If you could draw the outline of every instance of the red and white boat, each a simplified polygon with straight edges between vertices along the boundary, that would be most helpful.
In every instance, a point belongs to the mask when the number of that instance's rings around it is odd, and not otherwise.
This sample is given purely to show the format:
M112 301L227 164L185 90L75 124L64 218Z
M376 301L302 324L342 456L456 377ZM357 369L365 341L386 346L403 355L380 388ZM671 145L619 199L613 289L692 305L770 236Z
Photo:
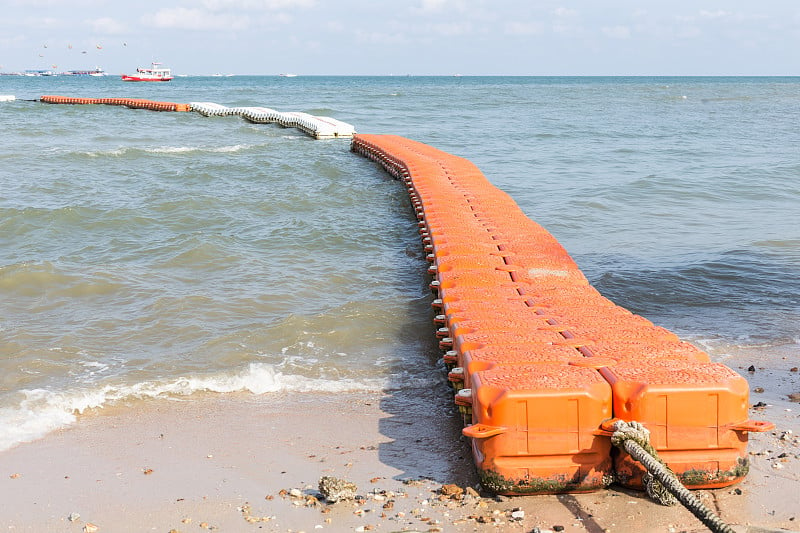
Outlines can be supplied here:
M122 81L169 81L173 79L170 68L162 67L161 63L153 62L150 68L137 68L135 75L121 74Z

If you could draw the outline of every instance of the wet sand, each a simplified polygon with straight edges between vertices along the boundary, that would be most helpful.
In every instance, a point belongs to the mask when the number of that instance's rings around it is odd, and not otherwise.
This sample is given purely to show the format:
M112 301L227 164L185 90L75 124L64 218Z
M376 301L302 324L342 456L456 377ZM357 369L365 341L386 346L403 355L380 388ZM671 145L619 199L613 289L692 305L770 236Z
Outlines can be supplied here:
M641 493L617 487L588 494L496 498L479 490L472 460L446 386L434 390L339 394L194 395L191 400L151 400L84 413L75 425L0 454L1 529L18 532L79 532L97 527L98 532L189 531L520 531L655 532L706 531L705 527L683 507L663 507L651 502ZM775 422L777 430L750 436L751 472L743 483L712 491L695 491L701 500L738 531L800 530L800 404L790 401L787 391L797 384L797 374L768 361L751 372L737 367L751 381L753 410L750 417ZM318 481L326 475L356 483L358 499L331 504L319 501ZM456 497L440 494L447 483L469 491Z

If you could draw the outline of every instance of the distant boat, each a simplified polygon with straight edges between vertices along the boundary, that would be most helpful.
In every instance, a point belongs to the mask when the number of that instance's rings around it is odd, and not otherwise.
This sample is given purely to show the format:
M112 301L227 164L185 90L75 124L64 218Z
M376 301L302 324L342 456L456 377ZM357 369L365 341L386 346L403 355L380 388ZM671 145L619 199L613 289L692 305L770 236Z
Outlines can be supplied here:
M297 77L297 74L291 73L282 73L278 75L281 77Z
M153 62L150 68L137 68L136 75L121 74L122 81L168 81L172 80L171 69L163 67L161 67L161 63Z
M55 71L49 70L35 70L29 69L24 71L24 76L34 77L37 76L54 76L59 75Z
M100 67L96 67L95 69L89 70L71 70L64 73L65 75L80 76L85 76L102 77L107 75L105 71Z

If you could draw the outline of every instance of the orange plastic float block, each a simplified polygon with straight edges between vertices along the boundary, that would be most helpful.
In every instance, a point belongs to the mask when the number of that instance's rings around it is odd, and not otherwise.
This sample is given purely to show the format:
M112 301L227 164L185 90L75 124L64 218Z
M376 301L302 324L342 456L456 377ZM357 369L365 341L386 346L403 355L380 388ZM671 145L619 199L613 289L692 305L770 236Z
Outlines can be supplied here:
M494 286L481 285L469 286L463 284L458 287L447 287L440 289L440 297L431 304L435 308L440 308L452 303L465 306L467 302L497 302L500 306L508 300L517 300L522 301L533 310L557 310L562 307L581 306L613 306L613 303L599 295L591 286L577 286L565 282L561 284L553 283L542 290L542 294L558 292L558 296L551 298L532 298L527 294L533 292L532 287L528 284L511 281Z
M663 327L655 326L637 325L625 323L599 323L569 324L557 324L550 327L560 332L567 338L579 338L592 341L601 341L606 340L610 342L623 341L656 342L663 342L667 341L676 342L680 340L676 335Z
M510 274L512 281L530 284L535 287L539 286L560 285L567 283L577 285L589 286L589 282L582 271L572 266L569 261L552 260L544 259L535 264L530 264L523 266L516 263L505 264L502 269Z
M484 268L471 270L456 269L437 272L437 280L431 284L431 288L438 290L442 294L446 294L447 290L452 288L467 287L491 287L497 285L509 283L513 281L507 272L501 270Z
M614 360L618 362L627 361L634 361L646 359L674 359L701 362L709 362L710 358L706 352L685 341L633 340L626 339L621 341L591 341L585 346L579 348L581 352L588 357L597 357Z
M525 314L512 317L507 317L487 314L481 315L476 314L473 318L448 319L446 326L440 327L438 335L444 338L453 338L478 332L482 332L488 335L503 333L515 333L529 337L533 335L540 335L542 330L546 330L547 322L535 319L527 320Z
M570 257L561 244L551 235L538 230L538 225L531 225L531 231L524 228L525 224L521 220L513 227L508 219L500 219L492 217L481 216L487 230L497 236L497 240L504 240L507 244L509 250L522 255L540 255L544 249L549 254L557 254L564 257Z
M515 292L517 285L512 282L508 279L505 283L493 285L488 283L481 283L480 279L476 279L474 284L463 283L459 286L448 286L439 288L440 297L438 298L440 306L448 302L458 301L462 302L469 301L490 301L493 299L497 301L502 301L506 299L520 298ZM436 306L436 299L433 303L434 307Z
M506 266L501 256L479 253L474 254L452 255L440 255L436 257L435 268L436 273L443 274L456 271L485 270L492 270Z
M573 269L580 269L572 258L562 247L547 240L543 240L540 244L532 245L524 244L520 242L524 237L518 235L516 242L513 237L506 238L498 243L502 245L501 249L508 252L507 256L509 261L514 264L525 265L538 265L542 263L555 262L566 265Z
M598 370L612 387L614 416L623 420L641 422L650 432L650 443L686 487L693 488L711 488L727 486L742 479L748 472L749 464L746 448L749 431L764 431L772 428L770 424L748 420L748 385L745 379L720 363L662 359L627 361ZM625 453L621 453L614 461L618 481L626 486L640 488L644 468Z
M519 231L515 232L500 232L495 230L498 235L504 236L506 240L504 249L509 251L513 259L517 256L522 258L529 257L534 260L537 258L551 256L572 260L569 254L555 239L548 235L535 235ZM572 261L573 265L577 268L577 264ZM515 262L522 262L522 259L520 259Z
M625 317L635 316L632 312L625 308L606 300L610 305L605 305L582 307L550 307L546 308L534 306L534 312L537 314L560 323L569 323L570 321L593 320L602 318L619 319Z
M468 257L478 255L497 257L505 264L503 258L507 256L507 252L503 252L498 248L497 244L489 240L481 241L477 239L473 239L469 241L450 238L445 241L432 237L432 243L430 252L436 260L441 257Z
M458 353L463 354L469 350L497 347L506 345L527 343L536 345L541 344L550 344L566 346L571 346L559 333L545 330L532 332L527 330L523 331L479 331L461 333L451 339L452 349Z
M550 313L556 313L575 308L591 308L614 307L614 303L603 296L590 285L575 286L574 284L555 285L553 279L549 277L548 284L517 284L522 296L530 307L535 310L540 310Z
M547 319L534 313L520 300L507 300L492 302L450 302L442 307L441 312L434 317L434 322L438 327L453 326L463 321L476 320L488 320L511 322L530 319L534 323L540 324Z
M466 350L462 353L458 353L457 368L461 368L463 373L463 388L473 388L472 377L475 373L489 370L499 365L515 366L546 363L551 364L557 364L584 363L585 358L575 347L545 343L508 343Z
M493 221L487 219L474 211L472 204L464 198L452 195L445 201L441 200L437 201L432 200L420 201L414 201L412 196L412 203L419 203L415 207L424 212L418 214L418 218L424 219L427 224L432 227L436 227L447 228L453 230L457 230L460 224L469 224L473 225L490 223Z
M425 222L425 231L434 239L446 239L457 242L467 240L474 240L476 237L470 237L470 233L477 232L487 235L483 238L491 238L491 227L487 227L483 221L471 214L462 212L448 217L448 213L436 212L432 215L430 214L432 210L425 208L423 216L417 215L421 222ZM498 239L492 238L491 240L495 241Z
M485 315L502 316L514 316L526 313L531 313L533 310L525 304L524 299L512 293L511 298L493 301L471 301L449 300L442 305L442 312L449 320L456 319L467 319Z
M455 305L463 312L471 303L486 303L493 302L499 307L514 301L524 302L525 299L517 294L515 285L510 286L494 287L469 287L453 288L447 289L447 295L442 295L431 302L432 308L440 312L447 306Z
M488 306L477 303L473 305L465 305L455 310L450 306L451 311L444 313L443 327L445 325L453 332L470 328L475 329L487 329L500 330L506 328L522 329L537 331L550 325L549 318L533 313L525 305L515 301L510 301L509 306L505 308Z
M667 330L656 326L649 320L644 317L630 313L622 313L616 312L617 307L611 307L606 314L600 307L596 313L588 313L584 314L576 313L567 319L565 318L554 319L554 326L570 327L591 329L595 330L599 329L612 331L617 330L621 331L638 329L649 330L654 329L659 332L665 332L671 335L674 335Z
M608 437L599 435L597 430L601 422L611 416L611 388L595 370L561 364L502 365L473 374L471 394L473 424L463 429L464 435L472 438L472 451L483 486L499 494L515 495L594 491L607 486L612 478L611 444Z
M492 235L477 228L462 228L448 233L444 239L441 235L436 233L441 230L427 231L421 231L420 235L427 253L431 253L438 257L442 255L476 255L480 253L502 257L506 254L499 254L498 243L493 239Z

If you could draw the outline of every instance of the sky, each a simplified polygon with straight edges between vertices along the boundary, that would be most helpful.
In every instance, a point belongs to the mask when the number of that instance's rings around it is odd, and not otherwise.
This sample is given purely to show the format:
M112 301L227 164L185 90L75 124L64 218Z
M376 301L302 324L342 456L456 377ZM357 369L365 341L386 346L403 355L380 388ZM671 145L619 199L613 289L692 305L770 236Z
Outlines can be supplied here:
M99 66L116 75L159 60L178 74L197 75L220 74L378 75L715 75L800 75L800 0L637 0L223 0L0 0L0 71L89 69Z

